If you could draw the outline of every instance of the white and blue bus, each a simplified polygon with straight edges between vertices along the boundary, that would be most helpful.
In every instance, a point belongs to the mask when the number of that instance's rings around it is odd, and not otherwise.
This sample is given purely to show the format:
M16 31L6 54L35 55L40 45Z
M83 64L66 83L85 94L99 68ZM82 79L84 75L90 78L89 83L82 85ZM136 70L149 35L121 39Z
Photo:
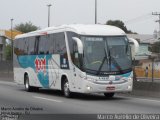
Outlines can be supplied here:
M57 27L52 27L32 32L26 34L18 35L14 41L14 80L19 84L25 85L26 91L31 91L36 90L40 88L62 90L64 94L64 96L69 97L71 96L72 92L81 93L103 93L107 97L113 97L114 93L119 92L127 92L132 91L133 82L132 59L131 48L130 50L129 40L124 32L120 29L116 27L105 25L82 25L76 24L74 25L64 25Z

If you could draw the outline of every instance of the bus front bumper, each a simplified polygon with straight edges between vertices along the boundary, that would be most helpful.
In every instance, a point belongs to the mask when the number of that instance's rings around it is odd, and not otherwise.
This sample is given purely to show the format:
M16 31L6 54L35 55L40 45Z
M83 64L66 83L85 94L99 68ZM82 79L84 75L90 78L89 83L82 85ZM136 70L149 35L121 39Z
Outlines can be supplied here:
M99 84L85 80L85 82L83 84L82 90L83 92L81 93L111 93L115 92L113 93L120 92L131 92L133 87L133 80L125 82L126 83L116 84Z

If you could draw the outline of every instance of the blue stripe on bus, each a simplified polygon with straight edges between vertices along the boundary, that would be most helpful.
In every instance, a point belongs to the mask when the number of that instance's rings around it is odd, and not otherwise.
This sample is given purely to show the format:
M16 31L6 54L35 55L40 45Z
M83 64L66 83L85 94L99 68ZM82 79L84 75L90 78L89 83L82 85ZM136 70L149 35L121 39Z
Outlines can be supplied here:
M130 73L126 73L121 75L116 75L115 78L116 81L120 80L122 77L127 77L125 78L132 77L133 76L133 72L128 72Z
M29 68L29 67L33 69L34 69L35 73L37 76L41 84L44 88L49 88L49 81L48 66L48 60L52 58L52 55L32 55L28 56L22 55L24 56L18 56L18 61L21 67L24 68Z
M131 76L132 72L128 72L130 73L123 74L122 77L127 77Z

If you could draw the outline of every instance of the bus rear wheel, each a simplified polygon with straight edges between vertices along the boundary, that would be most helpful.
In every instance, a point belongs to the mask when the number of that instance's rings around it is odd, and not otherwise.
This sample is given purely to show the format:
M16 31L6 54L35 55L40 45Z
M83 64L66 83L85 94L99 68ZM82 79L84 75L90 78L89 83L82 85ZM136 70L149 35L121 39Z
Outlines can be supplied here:
M25 75L25 83L24 81L25 86L25 90L28 92L32 91L32 89L29 83L29 79L28 75Z
M63 93L65 97L69 98L73 95L72 94L69 89L69 83L67 79L65 79L63 83Z
M24 85L25 83L25 89L27 92L38 91L40 89L38 87L34 87L30 86L28 74L27 76L26 74L24 79L25 79Z
M116 93L104 93L104 94L106 98L110 98L114 97L114 94Z

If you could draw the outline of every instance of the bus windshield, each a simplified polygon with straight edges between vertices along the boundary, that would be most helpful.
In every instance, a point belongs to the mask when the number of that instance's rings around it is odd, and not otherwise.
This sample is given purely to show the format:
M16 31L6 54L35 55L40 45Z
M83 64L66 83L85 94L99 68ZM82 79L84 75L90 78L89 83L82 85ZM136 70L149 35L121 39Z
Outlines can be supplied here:
M83 43L84 47L84 66L85 70L91 73L98 74L120 74L125 73L131 71L131 62L132 64L131 53L130 48L128 44L128 40L126 36L118 36L108 37L90 36L82 36L81 39Z

